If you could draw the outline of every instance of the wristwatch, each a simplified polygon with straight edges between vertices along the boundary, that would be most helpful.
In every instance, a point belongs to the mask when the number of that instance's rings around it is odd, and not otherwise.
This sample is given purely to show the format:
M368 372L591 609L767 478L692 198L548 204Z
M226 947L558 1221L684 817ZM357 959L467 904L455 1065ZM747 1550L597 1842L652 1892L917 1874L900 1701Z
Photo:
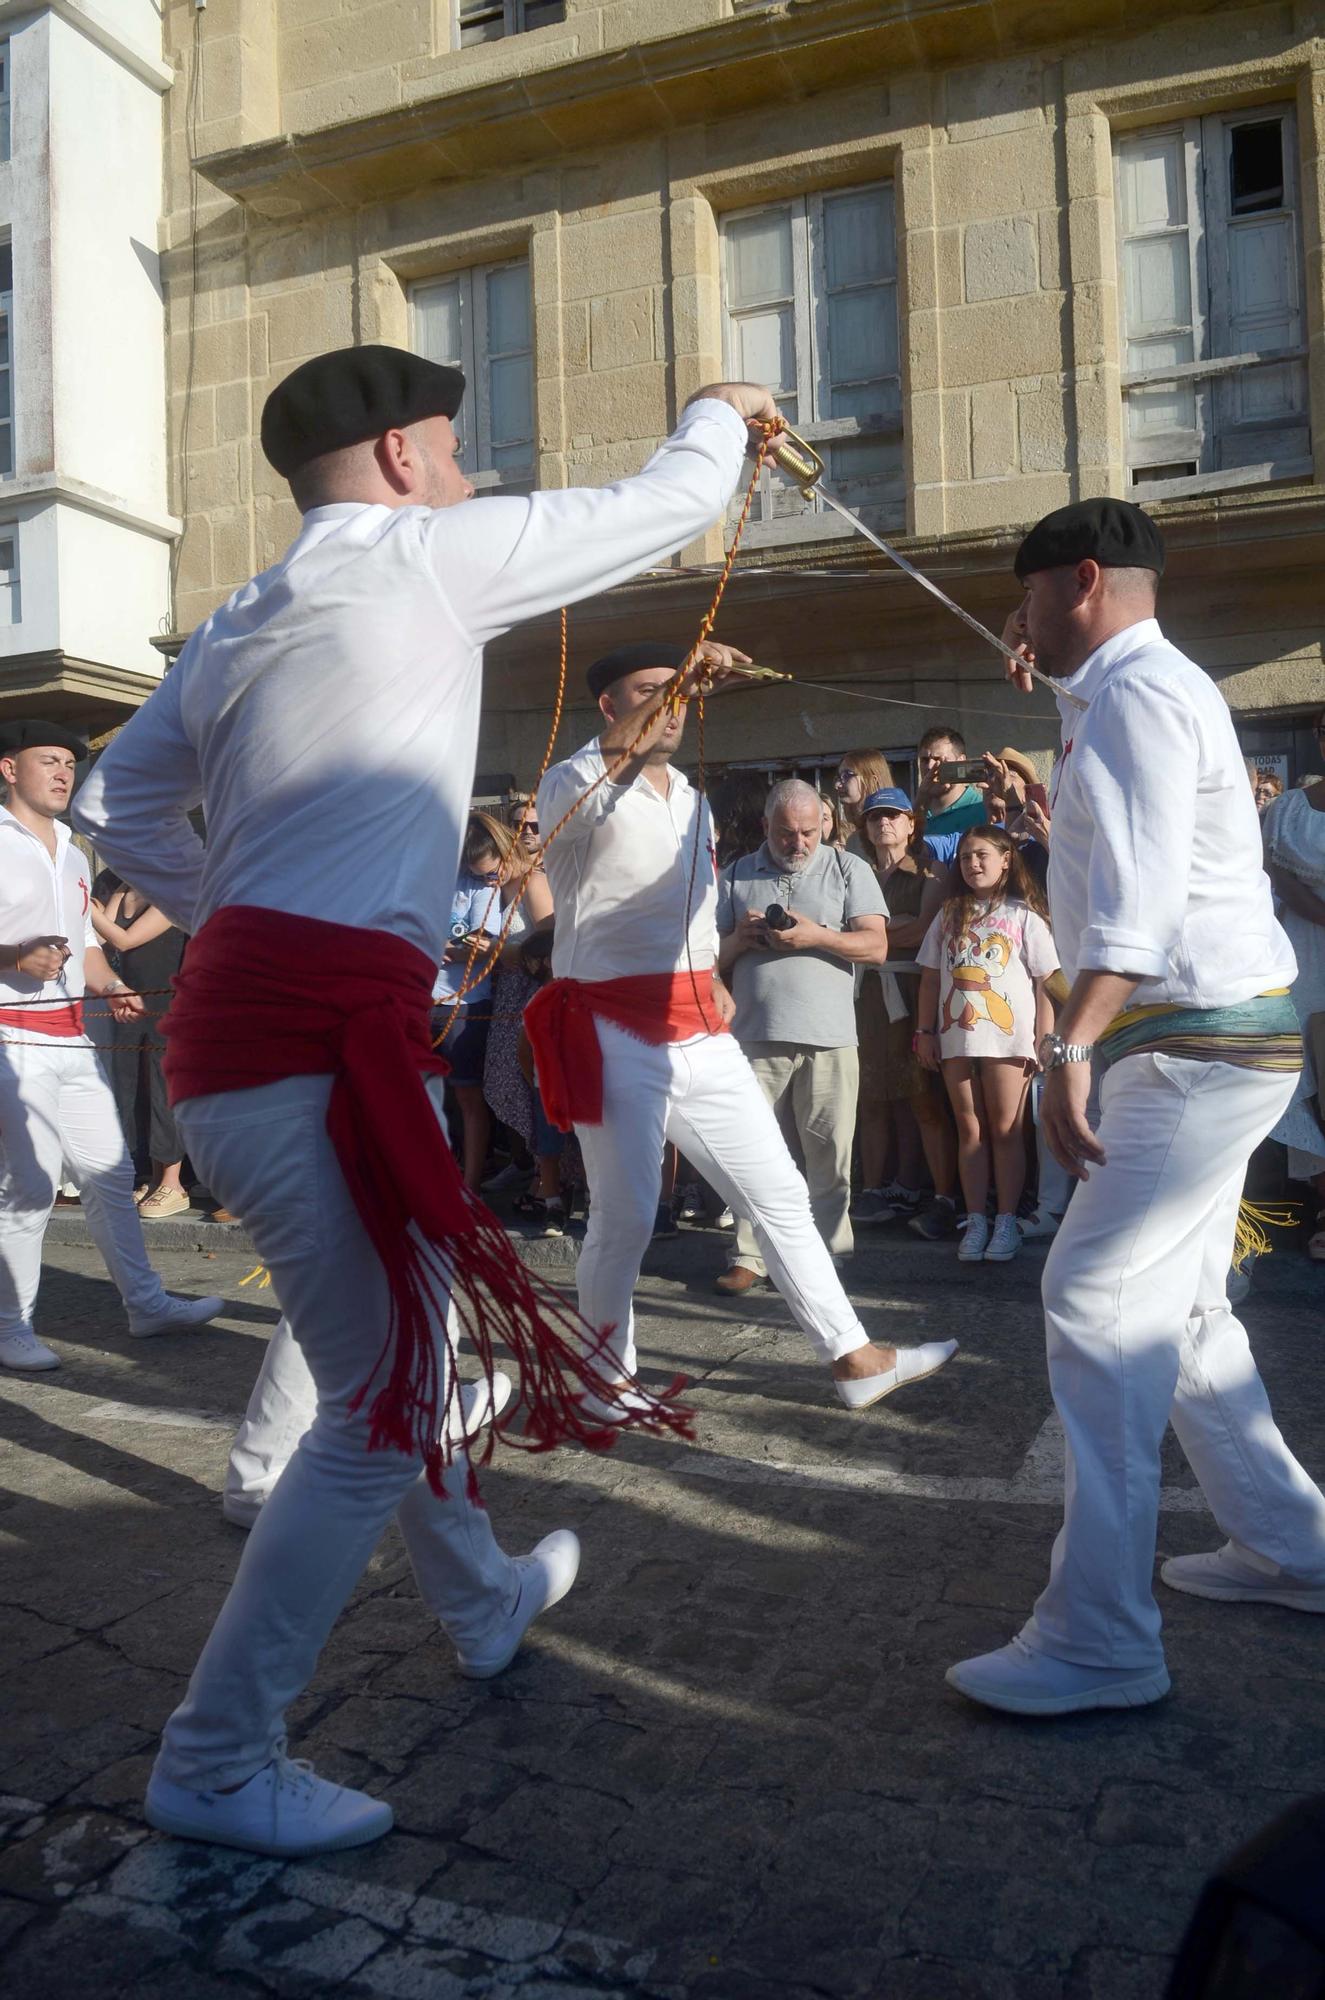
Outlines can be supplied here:
M1068 1064L1090 1062L1094 1044L1065 1042L1056 1032L1050 1031L1043 1035L1038 1046L1038 1059L1042 1070L1048 1072Z

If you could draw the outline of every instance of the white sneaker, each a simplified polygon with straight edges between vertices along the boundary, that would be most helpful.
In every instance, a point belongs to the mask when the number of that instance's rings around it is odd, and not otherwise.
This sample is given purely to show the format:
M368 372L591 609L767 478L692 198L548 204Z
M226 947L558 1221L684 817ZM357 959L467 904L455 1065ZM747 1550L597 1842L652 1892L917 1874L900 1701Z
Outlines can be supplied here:
M648 1397L624 1386L618 1386L614 1400L609 1402L586 1390L581 1390L574 1399L585 1414L603 1425L622 1424L627 1413L646 1413L654 1406Z
M162 1309L155 1314L137 1318L130 1316L129 1331L134 1337L149 1337L205 1323L225 1310L226 1300L213 1294L196 1300L166 1292Z
M1023 1243L1016 1215L1009 1213L996 1215L993 1231L989 1236L984 1253L984 1261L1011 1261L1018 1253Z
M960 1261L982 1261L989 1240L989 1225L985 1215L979 1214L969 1216L957 1253Z
M874 1376L844 1379L833 1378L840 1399L848 1409L859 1410L868 1407L907 1383L916 1382L938 1371L958 1349L957 1341L929 1342L918 1348L897 1348L895 1366Z
M1056 1234L1060 1226L1062 1218L1048 1210L1041 1209L1024 1218L1019 1218L1019 1226L1024 1240L1050 1238Z
M491 1646L473 1653L457 1653L460 1670L467 1678L488 1679L500 1674L512 1661L530 1624L547 1609L559 1602L574 1584L580 1561L580 1546L577 1536L570 1530L556 1530L541 1540L529 1556L516 1559L515 1565L521 1581L516 1604Z
M735 1228L735 1217L730 1207L724 1207L717 1216L715 1223L716 1227L723 1230L730 1230Z
M1240 1549L1230 1540L1220 1550L1168 1559L1160 1568L1161 1581L1177 1591L1215 1601L1271 1604L1306 1612L1325 1614L1325 1575L1314 1581L1289 1576L1277 1566Z
M153 1773L146 1793L145 1816L149 1824L162 1832L270 1856L301 1857L362 1845L382 1837L395 1821L391 1805L317 1777L309 1763L279 1755L235 1792L193 1791Z
M58 1369L61 1365L58 1355L41 1342L31 1330L19 1330L0 1335L0 1365L12 1369L33 1372Z
M1085 1710L1134 1708L1150 1704L1169 1692L1170 1680L1163 1662L1151 1668L1100 1668L1067 1662L1032 1650L1018 1637L1001 1649L957 1663L944 1675L947 1683L972 1700L1004 1712L1033 1715L1057 1715Z

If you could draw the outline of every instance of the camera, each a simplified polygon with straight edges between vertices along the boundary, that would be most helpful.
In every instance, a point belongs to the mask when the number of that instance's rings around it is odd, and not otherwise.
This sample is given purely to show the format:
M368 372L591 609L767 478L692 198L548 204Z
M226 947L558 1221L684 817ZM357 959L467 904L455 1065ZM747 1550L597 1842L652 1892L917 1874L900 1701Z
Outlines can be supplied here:
M460 945L468 942L472 934L466 925L461 922L453 922L450 927L449 934L450 940L453 945Z
M943 785L964 784L986 784L991 776L990 768L983 758L941 763L938 770L938 779Z
M764 921L767 928L777 931L785 931L794 927L796 918L782 906L775 903L768 907L764 915Z

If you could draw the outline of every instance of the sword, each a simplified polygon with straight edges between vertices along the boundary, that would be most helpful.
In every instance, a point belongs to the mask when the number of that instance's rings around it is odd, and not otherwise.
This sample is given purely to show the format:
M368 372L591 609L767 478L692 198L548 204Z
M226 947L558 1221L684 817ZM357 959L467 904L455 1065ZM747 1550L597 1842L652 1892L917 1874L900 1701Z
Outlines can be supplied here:
M823 482L824 461L814 449L786 426L772 442L768 455L808 499L816 495L894 564L1007 659L1059 697L1083 710L1089 705L1084 698L1067 691L1025 659L955 601L941 587L915 567L898 549L863 523Z

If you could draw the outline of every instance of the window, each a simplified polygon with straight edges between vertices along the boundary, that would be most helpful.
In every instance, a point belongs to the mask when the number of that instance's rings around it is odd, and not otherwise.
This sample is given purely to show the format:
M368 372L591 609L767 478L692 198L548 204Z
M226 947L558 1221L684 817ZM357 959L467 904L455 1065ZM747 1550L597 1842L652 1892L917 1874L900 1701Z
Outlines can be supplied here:
M565 20L565 0L459 0L458 11L459 42L462 47L495 39Z
M534 458L531 306L528 262L522 259L456 273L444 279L416 285L412 290L413 345L426 358L463 369L468 387L455 427L462 441L461 466L478 490L530 491Z
M12 245L3 242L0 246L0 478L13 476L15 462L12 381Z
M10 77L11 71L11 46L6 39L0 42L0 161L8 161L11 155Z
M788 423L822 452L828 481L848 504L897 525L904 514L894 203L892 184L881 184L776 203L726 216L722 223L727 372L731 377L769 384ZM763 539L795 539L811 513L824 511L775 473L768 473L751 519L764 527Z
M0 627L18 625L21 616L19 570L19 535L16 523L0 524Z
M1124 137L1117 150L1128 484L1174 494L1309 475L1312 470L1293 112L1287 106L1211 116Z

